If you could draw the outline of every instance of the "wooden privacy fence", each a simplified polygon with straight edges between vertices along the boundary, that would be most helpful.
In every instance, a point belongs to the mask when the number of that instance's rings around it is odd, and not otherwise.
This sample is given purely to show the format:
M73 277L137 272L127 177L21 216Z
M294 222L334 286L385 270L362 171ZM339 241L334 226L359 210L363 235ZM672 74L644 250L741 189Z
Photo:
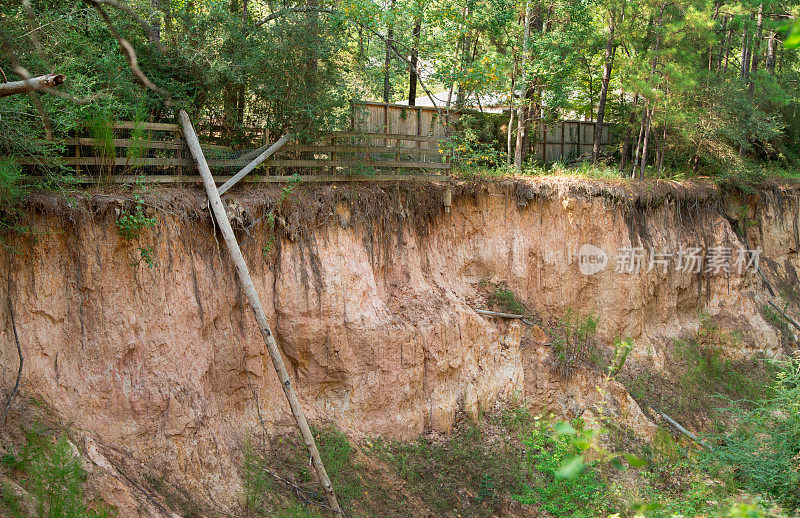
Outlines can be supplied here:
M352 114L351 128L372 133L400 133L410 135L445 138L447 126L458 123L462 113L480 117L486 123L502 126L502 131L493 133L506 135L508 121L508 113L498 114L487 114L470 109L465 109L460 112L439 112L433 107L412 106L368 101L353 101L351 106ZM538 128L535 132L537 138L532 150L536 158L545 162L574 159L583 156L591 156L595 126L595 121L564 120L546 124L537 124ZM609 145L609 123L603 123L600 145L604 148ZM404 146L411 147L414 143L408 143ZM484 133L483 129L478 129L478 133Z
M273 156L263 162L261 173L267 175L270 169L281 170L280 174L307 172L313 174L319 173L368 174L374 170L389 170L397 173L401 170L420 170L444 172L450 169L449 157L442 151L442 138L435 136L410 135L397 132L372 132L351 131L323 134L311 143L289 142ZM112 124L103 138L80 136L66 139L67 153L55 160L62 165L73 167L80 173L143 175L197 175L196 165L189 153L180 128L177 124L121 121ZM238 170L248 164L253 158L248 151L236 152L229 147L213 144L202 144L209 166L216 169ZM27 165L36 165L35 161L26 161Z
M368 101L352 101L351 106L351 130L369 133L394 134L443 139L447 135L446 126L454 121L455 114L440 113L433 107L414 106ZM404 147L421 147L410 142Z
M574 159L584 155L591 156L594 138L595 121L564 120L539 127L534 152L537 158L546 162L553 162L563 159ZM603 123L600 144L604 147L609 144L609 124Z

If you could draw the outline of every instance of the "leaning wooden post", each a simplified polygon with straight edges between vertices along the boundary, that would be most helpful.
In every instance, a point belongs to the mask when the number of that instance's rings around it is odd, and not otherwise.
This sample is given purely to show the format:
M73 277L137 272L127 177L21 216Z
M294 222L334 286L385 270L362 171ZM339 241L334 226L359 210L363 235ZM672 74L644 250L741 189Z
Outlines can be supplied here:
M329 506L338 518L344 516L338 502L301 406L294 391L275 339L263 310L248 269L228 219L226 211L192 125L185 111L181 110L178 115L188 147L197 164L212 210L225 242L230 255L236 267L239 279L255 317L271 358L278 377L306 446L310 452L312 463L324 488Z

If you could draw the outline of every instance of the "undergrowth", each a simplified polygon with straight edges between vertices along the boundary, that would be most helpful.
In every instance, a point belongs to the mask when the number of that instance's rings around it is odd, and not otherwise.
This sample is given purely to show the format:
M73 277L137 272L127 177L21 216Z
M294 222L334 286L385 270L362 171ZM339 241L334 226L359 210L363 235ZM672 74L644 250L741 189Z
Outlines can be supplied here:
M596 334L599 318L591 314L581 314L569 309L563 315L554 322L552 334L550 361L555 371L564 378L569 378L576 368L582 365L599 367L603 371L605 361Z
M695 335L672 341L664 372L660 373L642 369L623 377L622 381L631 394L640 404L651 406L675 418L690 424L700 422L705 418L718 416L718 410L734 404L747 406L770 395L770 386L776 372L774 366L762 358L757 357L747 360L735 360L725 356L724 348L737 346L741 339L738 334L721 331L706 317Z
M463 423L448 439L423 438L409 443L389 442L377 442L372 452L393 468L400 478L406 482L408 490L437 515L463 513L474 516L492 516L501 509L504 497L524 492L526 487L532 483L531 474L524 468L522 444L518 441L506 445L499 441L494 444L488 444L487 435L491 433L487 428L474 423ZM529 426L526 415L518 423L523 429Z
M13 476L20 479L20 484L34 499L36 516L42 518L109 518L117 515L101 501L87 503L84 488L87 474L81 465L81 461L65 432L52 439L40 426L34 426L26 431L26 443L19 453L8 452L0 459L0 463ZM26 516L22 502L17 494L9 487L3 486L2 491L1 508L12 517Z

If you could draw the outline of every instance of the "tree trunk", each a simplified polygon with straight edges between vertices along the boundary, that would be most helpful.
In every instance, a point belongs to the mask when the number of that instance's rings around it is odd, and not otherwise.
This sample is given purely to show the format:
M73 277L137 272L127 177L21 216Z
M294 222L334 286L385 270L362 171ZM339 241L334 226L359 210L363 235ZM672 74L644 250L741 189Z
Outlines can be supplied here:
M0 83L0 97L2 97L52 88L63 84L65 80L65 76L61 74L48 74L41 76L35 77L28 80Z
M740 78L743 80L747 80L749 73L749 33L748 28L746 24L743 30L742 43L742 47L741 62L740 67L741 69L740 74Z
M754 90L754 83L752 78L757 71L760 59L761 50L761 41L763 33L762 29L763 19L763 4L759 5L757 20L757 30L754 43L753 41L753 50L751 74L749 84L749 92L752 94Z
M616 47L614 43L615 27L614 13L611 12L609 22L609 34L605 51L604 67L600 93L599 95L597 115L594 132L594 136L592 154L592 160L596 162L599 159L602 133L603 123L605 112L605 108L610 80L612 72Z
M384 82L383 89L383 103L390 103L391 93L391 88L390 77L392 56L391 45L393 44L394 36L394 23L393 19L396 0L392 0L391 4L390 19L387 30L387 38L385 46Z
M531 0L527 0L524 22L523 40L520 71L521 79L520 84L521 96L517 111L517 126L516 145L514 155L514 166L517 171L521 171L523 162L525 158L524 147L525 134L527 127L526 113L525 106L527 98L527 65L531 20Z
M727 33L726 41L724 47L721 52L720 57L720 62L718 67L718 71L722 67L723 59L724 57L724 69L727 73L730 49L731 40L733 31L732 28L728 28ZM729 19L725 17L726 23Z
M517 65L517 61L515 57L514 62L512 67L511 88L509 106L509 120L507 132L507 164L511 165L513 161L512 154L512 140L514 121L514 116L515 108L514 104L516 83Z
M645 104L645 107L640 125L640 130L638 136L637 143L634 154L633 159L631 177L635 178L637 173L637 169L639 164L640 152L643 138L647 115L647 107Z
M410 59L411 67L409 78L409 93L408 102L410 106L414 106L417 93L418 56L421 31L422 17L422 12L420 12L415 16L414 25L412 32L412 46Z
M626 130L626 132L621 151L621 156L620 171L624 171L627 159L630 155L630 141L633 125L635 121L635 112L639 97L638 92L634 96L633 106L629 118ZM623 93L623 100L624 98L624 91Z
M651 122L653 110L651 107L650 109L646 111L646 124L644 132L644 136L642 150L641 158L639 168L639 178L644 180L644 174L647 162L647 156L649 140L651 132Z
M775 57L776 55L776 35L774 32L770 32L767 42L767 52L765 62L765 67L770 73L774 75L775 71L775 67L776 61Z

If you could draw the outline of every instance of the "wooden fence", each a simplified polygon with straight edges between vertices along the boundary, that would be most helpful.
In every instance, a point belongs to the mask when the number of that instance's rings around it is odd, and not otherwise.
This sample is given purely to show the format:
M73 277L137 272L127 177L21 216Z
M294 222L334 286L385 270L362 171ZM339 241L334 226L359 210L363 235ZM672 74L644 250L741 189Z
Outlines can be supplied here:
M350 131L324 134L312 143L289 142L260 166L259 174L269 175L270 170L281 170L281 174L302 173L326 173L368 175L374 171L391 171L398 174L401 170L445 171L450 169L449 157L441 150L442 138L435 136L410 135L397 132L372 132ZM73 167L79 173L138 175L196 175L196 169L178 125L169 123L138 123L122 121L111 125L111 136L103 139L89 136L77 136L65 140L67 154L55 160L61 165ZM226 146L203 143L203 147L210 167L235 172L249 163L252 158L241 158L248 150L237 152ZM29 159L25 164L36 165L41 163Z
M408 140L398 145L404 148L429 149L438 149L439 145L447 135L447 126L451 121L452 116L445 113L440 114L435 108L403 105L368 101L352 101L351 106L351 131L362 132L369 134L379 134L402 135L418 137L418 140Z
M507 112L500 114L487 114L471 109L465 109L460 112L439 112L433 107L412 106L368 101L353 101L352 106L352 120L351 127L356 130L378 133L400 133L408 135L444 137L447 132L445 126L459 122L461 113L478 116L484 127L475 129L479 135L487 132L485 126L494 124L499 126L485 138L506 142L509 117ZM536 132L536 141L533 145L533 151L536 158L546 162L575 159L582 155L591 155L593 145L595 121L564 120L539 126ZM606 147L609 143L609 124L604 122L601 138L601 146Z
M591 155L594 139L595 121L564 120L547 125L540 126L538 132L534 151L537 158L546 162L554 162L561 159L568 160L577 158L582 155ZM600 145L604 147L609 144L609 124L603 123Z

